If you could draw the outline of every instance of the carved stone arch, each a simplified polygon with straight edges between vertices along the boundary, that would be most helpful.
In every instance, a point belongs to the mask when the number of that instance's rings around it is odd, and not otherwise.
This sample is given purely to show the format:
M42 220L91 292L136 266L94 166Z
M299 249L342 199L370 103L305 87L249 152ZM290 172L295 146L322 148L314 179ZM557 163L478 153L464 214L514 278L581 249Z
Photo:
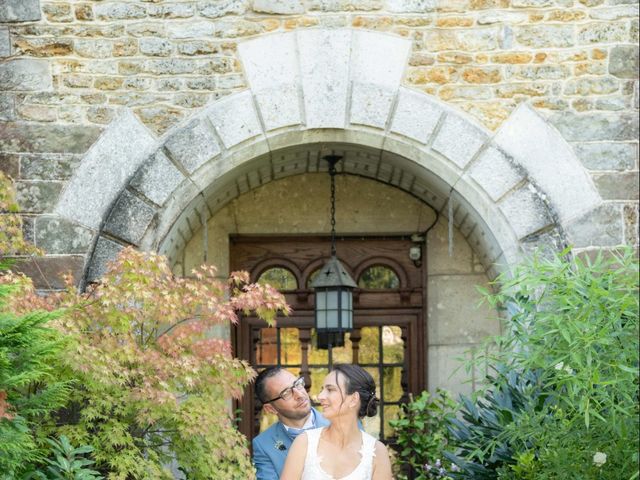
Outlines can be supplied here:
M521 105L496 133L486 130L465 114L456 111L434 97L400 86L410 48L408 38L361 30L320 28L266 35L241 43L238 50L250 88L216 101L157 139L128 111L114 121L85 156L54 210L60 217L89 229L95 236L85 271L85 280L93 280L103 272L105 262L126 244L174 256L218 208L240 195L278 178L324 170L320 157L329 150L344 152L343 172L383 181L422 199L446 217L451 208L454 223L481 258L490 276L497 274L496 265L508 266L529 250L543 243L557 248L569 242L588 247L591 241L576 224L599 208L602 202L589 176L559 133L528 105Z

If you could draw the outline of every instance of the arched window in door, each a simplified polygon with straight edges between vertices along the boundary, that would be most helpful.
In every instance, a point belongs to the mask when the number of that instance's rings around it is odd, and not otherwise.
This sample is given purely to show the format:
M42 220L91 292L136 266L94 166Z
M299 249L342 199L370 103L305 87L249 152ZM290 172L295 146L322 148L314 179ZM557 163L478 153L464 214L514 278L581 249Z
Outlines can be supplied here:
M257 283L264 284L268 284L280 291L289 291L296 290L298 287L296 278L291 271L284 267L277 266L269 268L260 274Z
M398 276L393 269L385 265L374 265L365 269L361 274L358 280L358 287L365 289L373 289L377 290L384 289L395 289L400 288L400 281Z

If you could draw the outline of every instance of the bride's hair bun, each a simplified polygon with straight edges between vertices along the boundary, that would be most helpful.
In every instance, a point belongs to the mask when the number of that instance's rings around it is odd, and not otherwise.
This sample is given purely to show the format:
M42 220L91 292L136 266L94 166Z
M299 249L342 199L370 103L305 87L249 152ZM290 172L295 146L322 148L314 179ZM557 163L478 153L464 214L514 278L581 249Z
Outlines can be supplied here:
M380 400L375 396L376 387L374 379L368 371L358 365L348 364L336 364L333 368L333 370L345 376L345 381L346 393L350 395L357 391L360 397L360 407L358 413L358 418L369 417L374 417L377 413Z

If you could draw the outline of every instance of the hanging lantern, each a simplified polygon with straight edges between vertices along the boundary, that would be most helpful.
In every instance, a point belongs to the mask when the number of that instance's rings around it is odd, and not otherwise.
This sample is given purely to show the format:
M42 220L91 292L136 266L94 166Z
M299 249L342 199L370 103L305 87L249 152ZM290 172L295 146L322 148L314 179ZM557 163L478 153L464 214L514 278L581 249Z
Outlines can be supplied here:
M342 157L333 155L323 157L329 164L329 172L331 180L331 257L323 267L310 285L315 291L315 327L317 335L317 348L330 349L335 346L344 346L344 333L353 329L353 304L352 291L357 285L337 258L335 240L335 165Z

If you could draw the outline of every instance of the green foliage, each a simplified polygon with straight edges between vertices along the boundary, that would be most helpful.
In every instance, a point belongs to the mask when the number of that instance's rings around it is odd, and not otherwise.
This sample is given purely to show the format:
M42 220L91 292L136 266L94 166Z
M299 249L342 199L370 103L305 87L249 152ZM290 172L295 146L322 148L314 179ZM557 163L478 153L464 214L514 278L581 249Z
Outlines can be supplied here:
M567 259L568 251L546 259L535 257L514 271L512 277L502 276L495 282L499 293L486 295L488 300L495 307L508 310L510 317L506 325L507 333L497 338L489 356L480 360L502 366L504 370L498 377L488 379L487 393L484 397L487 415L502 419L498 429L486 429L494 455L503 443L512 450L497 460L492 477L467 469L463 478L502 478L528 479L534 469L536 479L630 479L638 477L639 419L638 396L638 313L638 259L630 248L598 257L593 260L579 258ZM504 423L500 406L486 401L489 395L503 389L507 371L519 376L535 372L542 402L534 402L512 413L513 419ZM470 447L460 452L487 466L490 456L480 456ZM479 411L483 397L475 404L464 405L468 412ZM606 462L596 461L606 455Z
M438 390L436 396L432 397L429 392L425 391L407 404L402 406L398 418L389 422L394 429L397 439L397 448L396 465L406 473L398 475L400 479L405 478L407 473L413 474L412 478L419 480L431 478L425 468L427 464L433 465L443 457L443 452L451 439L451 435L447 428L447 422L455 418L456 404L451 398L450 394L443 390Z
M236 429L229 407L229 399L240 396L254 373L248 364L232 357L229 342L213 335L212 329L238 322L238 311L255 312L264 318L271 319L277 310L288 311L283 297L270 287L243 283L247 280L247 275L234 275L228 285L217 280L213 267L205 267L193 272L193 278L174 278L164 257L126 248L94 289L86 293L71 291L61 301L69 308L62 327L75 338L72 347L67 350L66 362L83 387L74 391L75 415L68 415L58 432L66 434L75 444L93 444L97 469L110 479L173 479L167 465L174 461L192 478L248 479L253 473L246 438Z
M488 387L481 397L475 400L461 395L460 418L450 418L448 427L452 435L452 443L459 447L456 455L448 451L443 454L447 459L459 466L463 471L457 477L487 480L497 478L497 473L503 466L515 463L514 455L516 454L513 439L506 433L517 417L530 413L539 412L554 401L554 397L542 390L540 380L541 372L520 372L498 365L495 375L487 376Z
M40 460L43 456L44 449L40 438L50 420L50 415L67 401L71 387L70 382L60 379L62 353L64 349L64 337L57 331L49 327L49 323L60 316L60 312L33 311L24 315L15 315L8 311L7 302L20 288L19 284L4 283L0 282L0 440L0 478L14 478L32 463Z
M94 449L90 446L73 447L66 436L62 435L59 439L46 439L52 449L51 455L53 459L44 459L47 465L46 470L46 474L39 470L26 475L23 480L101 480L103 477L96 471L88 467L96 462L87 458L86 455L91 453Z

